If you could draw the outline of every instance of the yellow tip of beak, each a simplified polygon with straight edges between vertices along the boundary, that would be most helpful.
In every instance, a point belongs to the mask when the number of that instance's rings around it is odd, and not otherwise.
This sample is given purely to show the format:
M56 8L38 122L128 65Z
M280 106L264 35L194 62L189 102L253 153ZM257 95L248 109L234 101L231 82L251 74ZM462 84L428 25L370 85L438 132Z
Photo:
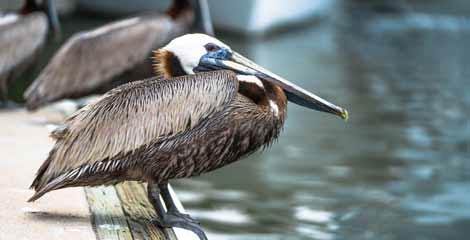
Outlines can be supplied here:
M343 109L341 114L341 118L342 118L346 121L348 121L349 117L349 114L347 110L345 109Z

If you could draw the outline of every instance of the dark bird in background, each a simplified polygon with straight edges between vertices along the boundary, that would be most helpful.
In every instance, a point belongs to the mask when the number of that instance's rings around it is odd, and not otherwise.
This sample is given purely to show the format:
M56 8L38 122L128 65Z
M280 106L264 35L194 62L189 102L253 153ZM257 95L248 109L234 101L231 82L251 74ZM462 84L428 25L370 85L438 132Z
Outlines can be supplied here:
M102 93L120 83L111 83L114 78L130 70L138 76L132 75L132 79L124 79L124 83L153 76L151 56L153 50L161 47L176 37L188 33L195 24L204 32L212 34L213 30L209 17L206 0L174 0L165 14L153 13L138 16L110 23L90 31L76 33L62 46L24 94L27 108L33 110L46 104L65 98L76 98L85 96L91 93Z
M189 34L175 39L155 53L157 77L122 85L105 94L100 100L83 108L66 120L64 125L51 133L56 142L47 159L40 168L31 187L36 191L29 201L33 201L50 191L67 187L107 185L129 180L148 182L148 196L161 218L156 222L164 227L180 227L194 231L202 239L206 239L198 223L189 216L178 212L172 201L167 188L167 182L172 179L196 176L227 165L263 147L269 146L279 135L284 123L288 100L308 108L337 115L345 119L348 117L347 111L262 68L234 51L227 45L212 37L202 34ZM160 193L169 211L165 211L159 199Z
M50 27L57 38L60 34L60 29L56 11L53 0L44 0L42 4L38 4L35 0L27 0L21 10L17 12L0 12L0 101L6 102L8 93L8 87L10 83L16 79L31 66L47 39L47 34Z

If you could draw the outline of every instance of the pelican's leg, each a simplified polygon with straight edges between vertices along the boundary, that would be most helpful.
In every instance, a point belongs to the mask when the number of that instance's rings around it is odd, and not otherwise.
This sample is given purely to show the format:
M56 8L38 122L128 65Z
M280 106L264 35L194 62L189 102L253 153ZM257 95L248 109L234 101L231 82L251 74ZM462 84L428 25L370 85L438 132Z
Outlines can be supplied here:
M147 186L147 190L148 198L150 202L153 206L158 216L162 219L163 219L166 213L164 208L160 200L160 190L157 185L154 184L149 182ZM160 224L160 220L156 219L153 221L155 221Z
M178 209L175 204L168 188L168 183L162 183L164 184L159 184L159 187L161 191L161 195L165 204L167 208L167 212L173 215L183 218L188 221L194 223L199 224L199 221L196 220L189 215L190 214L181 213Z
M170 212L166 212L160 200L160 189L158 185L153 183L148 182L148 196L149 200L154 207L157 213L160 217L160 219L155 219L153 222L162 227L174 227L181 228L189 230L193 232L202 240L207 240L206 236L199 224L189 221L184 217L179 216L174 214Z

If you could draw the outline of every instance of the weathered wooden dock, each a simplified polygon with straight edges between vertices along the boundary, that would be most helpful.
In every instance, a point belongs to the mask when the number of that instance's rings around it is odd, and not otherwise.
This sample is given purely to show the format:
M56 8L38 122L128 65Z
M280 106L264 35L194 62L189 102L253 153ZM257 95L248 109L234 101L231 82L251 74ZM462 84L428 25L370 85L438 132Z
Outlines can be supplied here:
M146 188L141 183L133 182L128 182L112 187L85 188L87 198L92 214L95 231L99 239L139 240L182 239L187 240L194 239L198 239L193 233L182 229L166 229L159 228L151 223L151 219L156 217L155 212L147 198ZM180 202L176 199L180 211L184 211ZM173 191L173 197L176 198L176 196Z
M147 240L182 239L186 240L199 239L192 232L181 229L165 229L159 228L152 224L150 220L155 217L155 211L148 201L146 190L143 184L135 182L128 182L110 187L84 188L72 188L51 192L32 204L25 201L33 194L28 187L34 176L35 172L45 158L53 143L48 137L49 131L45 126L47 122L59 121L63 118L61 114L48 110L30 114L21 109L13 110L0 110L0 167L2 174L0 174L0 219L0 239L46 239L51 240L66 239L73 240L77 239L122 240ZM179 209L184 211L178 200Z

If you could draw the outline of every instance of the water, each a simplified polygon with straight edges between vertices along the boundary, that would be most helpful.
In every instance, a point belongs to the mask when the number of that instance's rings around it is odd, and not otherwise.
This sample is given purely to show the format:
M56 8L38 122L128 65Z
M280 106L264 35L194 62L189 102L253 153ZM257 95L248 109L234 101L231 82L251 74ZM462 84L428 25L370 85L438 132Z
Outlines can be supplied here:
M192 215L201 220L211 239L230 240L242 239L246 240L351 239L397 240L406 239L466 239L470 233L470 93L468 85L470 81L470 17L441 13L412 12L409 8L369 7L356 3L338 8L334 17L309 28L260 40L247 41L233 36L220 35L222 39L243 54L269 69L329 100L348 109L351 117L347 123L330 115L315 112L290 104L285 129L278 142L269 149L214 172L194 179L177 181L174 185L181 200ZM97 24L94 20L65 22L67 29L85 29Z
M285 129L277 144L270 149L210 174L190 180L179 181L176 187L184 204L194 216L202 220L202 224L213 239L385 239L466 239L470 233L470 93L468 86L470 77L470 18L449 15L408 12L378 13L374 10L360 8L352 9L346 8L333 19L306 29L258 41L248 41L225 35L222 39L258 63L339 105L347 107L351 115L350 121L346 123L332 116L312 111L290 104Z

